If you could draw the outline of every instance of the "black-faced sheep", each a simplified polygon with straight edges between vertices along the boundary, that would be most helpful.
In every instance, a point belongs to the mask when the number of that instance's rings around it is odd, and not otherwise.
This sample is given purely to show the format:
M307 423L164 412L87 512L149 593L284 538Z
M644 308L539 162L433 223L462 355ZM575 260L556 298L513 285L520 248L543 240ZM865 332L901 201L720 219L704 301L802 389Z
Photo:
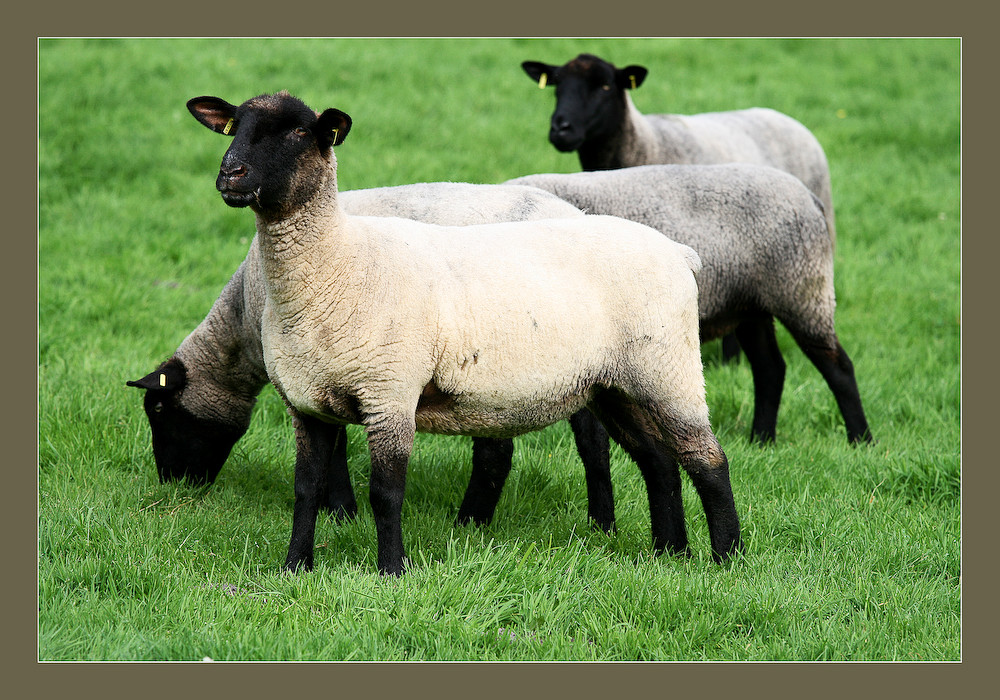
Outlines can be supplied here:
M561 152L577 151L583 171L592 171L652 164L708 164L744 162L771 166L795 175L821 200L828 223L830 239L835 240L834 213L828 164L823 148L813 134L797 120L771 109L759 108L689 115L671 114L644 115L633 104L629 91L638 88L647 77L648 69L637 64L621 68L592 54L581 54L561 67L531 60L522 63L523 70L542 86L555 86L557 102L550 123L549 140Z
M348 216L338 204L334 147L343 141L352 124L347 114L332 108L318 114L286 93L257 96L238 107L209 96L189 101L189 109L208 129L235 135L222 161L215 185L229 206L252 208L256 218L265 293L261 333L265 364L273 384L287 403L295 425L297 450L293 528L286 568L312 567L315 523L329 456L335 447L329 423L358 423L366 427L371 457L370 498L376 524L379 571L398 575L404 568L401 513L407 464L415 430L505 438L543 427L589 406L639 466L647 485L655 551L687 551L677 461L687 470L705 507L714 557L723 561L742 547L726 458L709 425L699 350L695 252L638 223L600 216L459 228L439 227L407 220Z
M185 479L195 483L213 483L237 440L246 432L257 396L268 382L259 332L265 295L256 236L245 258L203 320L183 341L171 358L143 378L126 383L145 390L144 406L151 428L154 457L160 480ZM548 192L524 186L423 183L339 193L339 203L347 213L358 215L393 216L456 226L483 223L583 216L579 210ZM512 461L510 440L473 437L473 470L469 488L458 512L458 522L490 522ZM590 518L605 531L614 529L614 512L607 453L607 437L594 434L589 416L578 415L570 419L585 464ZM346 439L339 439L329 470L326 495L320 499L323 507L338 516L354 516L357 507L347 470Z
M741 164L720 165L655 165L596 172L530 175L507 182L546 189L591 214L613 215L643 223L698 251L703 265L698 277L702 342L735 331L750 363L754 379L755 399L752 437L761 441L773 441L786 368L775 337L773 318L779 319L828 383L843 416L850 442L872 441L851 362L839 341L834 328L835 299L832 248L821 206L814 195L796 178L774 168Z

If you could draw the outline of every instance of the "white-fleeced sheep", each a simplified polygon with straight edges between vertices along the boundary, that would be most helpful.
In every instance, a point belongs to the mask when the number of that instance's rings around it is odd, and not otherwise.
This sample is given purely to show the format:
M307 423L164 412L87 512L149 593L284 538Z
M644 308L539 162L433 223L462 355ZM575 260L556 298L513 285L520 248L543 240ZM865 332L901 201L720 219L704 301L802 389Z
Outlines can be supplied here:
M236 442L247 430L257 395L268 382L259 332L265 295L256 236L245 258L203 320L181 343L173 355L145 377L126 384L146 390L143 403L151 428L154 458L161 481L184 478L195 483L213 483ZM584 216L581 211L548 192L525 186L422 183L339 193L339 203L349 214L398 217L456 226L484 223ZM472 481L458 513L458 522L489 523L510 466L512 448L508 441L474 437ZM591 438L586 415L571 419L587 477L590 517L606 531L614 527L613 501L608 466L606 436ZM356 503L347 472L346 439L339 439L327 480L327 493L320 503L334 514L351 517L356 511Z
M541 85L555 85L557 103L550 122L549 140L559 150L565 152L577 151L583 171L592 171L652 164L707 164L743 162L772 166L795 175L821 200L828 223L830 238L835 241L834 213L828 164L823 148L810 130L793 118L771 109L759 108L689 115L671 114L643 114L633 104L629 91L638 88L647 76L648 69L637 64L620 68L592 54L581 54L561 67L531 60L522 63L523 70Z
M651 226L670 238L696 249L703 264L698 279L702 341L707 341L735 331L751 365L756 390L752 437L763 442L773 440L786 367L775 338L773 318L780 320L829 384L845 421L848 439L852 442L871 441L871 434L862 406L851 360L840 344L834 328L834 273L832 248L821 206L814 195L797 179L774 168L742 164L719 165L654 165L595 172L530 175L507 182L546 189L588 213L620 216Z
M338 204L334 150L352 126L349 116L333 108L318 114L287 93L254 97L238 107L213 96L191 99L188 110L209 129L235 137L222 160L216 186L227 204L255 211L265 291L261 336L268 376L289 407L296 428L295 509L286 568L312 567L315 523L329 456L334 452L329 423L357 423L365 426L371 455L370 498L376 524L379 571L400 574L404 563L401 516L406 470L415 431L505 437L537 430L589 406L639 466L646 480L655 550L682 552L688 549L676 461L689 473L705 508L714 557L723 561L742 547L726 458L709 426L698 340L697 253L640 224L610 217L584 217L458 228L429 225L402 219L349 216Z

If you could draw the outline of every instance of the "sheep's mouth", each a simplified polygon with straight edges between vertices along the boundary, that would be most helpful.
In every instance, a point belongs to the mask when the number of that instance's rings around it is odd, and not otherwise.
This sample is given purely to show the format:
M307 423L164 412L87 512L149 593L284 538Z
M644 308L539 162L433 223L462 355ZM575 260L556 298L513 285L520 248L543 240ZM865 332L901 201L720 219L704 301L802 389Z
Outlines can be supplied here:
M228 189L219 189L220 193L225 203L230 206L240 208L249 206L259 201L260 187L252 191L247 191Z
M554 128L550 130L549 137L550 142L555 148L561 152L570 152L576 150L582 144L583 140L577 132L566 129L556 129Z

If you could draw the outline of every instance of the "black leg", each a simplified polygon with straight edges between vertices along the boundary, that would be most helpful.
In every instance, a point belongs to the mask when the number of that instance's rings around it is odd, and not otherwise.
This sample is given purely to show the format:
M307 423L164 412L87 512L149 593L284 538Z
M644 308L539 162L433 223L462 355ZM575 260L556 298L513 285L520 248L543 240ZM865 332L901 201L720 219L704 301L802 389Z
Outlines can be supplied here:
M773 442L776 434L776 421L782 393L786 367L777 343L772 317L768 316L744 320L736 329L736 334L749 362L753 376L754 388L754 412L751 439L762 443Z
M328 512L336 521L341 521L355 517L358 509L349 474L347 460L347 435L345 426L334 425L329 427L334 435L335 446L327 462L326 492L321 500L321 507Z
M513 441L509 439L473 438L472 474L457 517L458 525L473 522L478 525L485 525L491 522L504 485L511 469L513 449Z
M405 553L402 540L401 515L408 462L414 439L415 428L412 416L408 419L386 420L377 425L368 425L368 438L371 455L370 500L376 525L378 571L383 574L398 575L403 574Z
M599 416L611 435L636 461L646 481L649 496L654 546L657 550L689 553L685 529L678 462L691 478L706 513L714 559L721 563L743 549L739 523L730 482L728 462L706 420L703 425L685 422L663 407L651 402L640 406L610 392L598 400Z
M686 472L690 476L701 501L706 515L714 561L721 563L743 550L739 521L736 511L729 475L728 460L713 437L702 436L699 442L700 450L680 454L679 459ZM707 449L704 447L706 443L715 443Z
M800 347L821 373L833 393L844 420L848 438L851 443L865 442L870 444L873 440L862 405L852 362L838 341L834 339L831 345L816 344L800 338L792 333Z
M285 565L286 570L294 571L298 569L311 570L313 566L313 555L316 521L322 497L327 493L327 468L329 459L335 447L336 434L328 425L317 419L292 412L296 441L296 457L294 487L295 498L291 539Z
M589 410L584 409L571 416L569 420L579 454L584 466L588 500L588 512L590 520L609 534L615 531L614 501L610 470L609 435L599 420Z
M680 476L676 463L666 451L657 445L649 423L634 405L612 392L607 392L596 399L592 407L611 438L623 448L638 466L646 483L651 522L652 541L656 552L690 555L684 517Z
M722 353L722 359L723 363L728 363L734 361L738 361L741 347L740 342L735 334L727 334L721 339Z

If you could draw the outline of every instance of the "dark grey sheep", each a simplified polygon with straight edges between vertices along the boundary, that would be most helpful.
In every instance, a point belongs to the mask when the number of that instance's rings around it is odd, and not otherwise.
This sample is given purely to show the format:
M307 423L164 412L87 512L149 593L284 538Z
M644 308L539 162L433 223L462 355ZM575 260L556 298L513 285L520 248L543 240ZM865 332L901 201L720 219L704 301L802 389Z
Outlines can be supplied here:
M643 223L698 251L703 265L698 277L701 336L703 343L734 330L750 362L754 379L755 401L752 437L761 441L773 441L786 367L774 335L773 319L778 318L823 376L837 400L850 442L871 441L870 431L862 406L852 364L834 329L834 275L832 247L819 201L798 179L773 168L741 164L722 165L655 165L585 173L531 175L510 180L507 184L528 185L550 191L588 213L618 216Z

